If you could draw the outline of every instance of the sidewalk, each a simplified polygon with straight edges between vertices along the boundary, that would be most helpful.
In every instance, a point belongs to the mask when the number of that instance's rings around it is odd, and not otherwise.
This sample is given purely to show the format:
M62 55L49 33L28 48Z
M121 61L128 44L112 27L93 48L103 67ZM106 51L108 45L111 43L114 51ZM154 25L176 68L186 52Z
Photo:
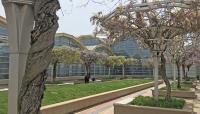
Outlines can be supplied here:
M200 83L198 83L196 93L197 97L198 98L194 100L194 112L197 112L195 113L200 114Z
M125 96L114 100L109 101L105 103L97 105L81 111L79 112L74 113L77 114L114 114L114 109L113 104L117 102L120 102L127 103L131 102L133 98L138 96L140 95L147 96L151 96L152 92L151 91L153 88L154 87L150 88L134 93L130 95ZM166 85L162 84L158 86L160 87L159 88L163 87Z
M8 89L8 85L0 85L0 91L7 91Z

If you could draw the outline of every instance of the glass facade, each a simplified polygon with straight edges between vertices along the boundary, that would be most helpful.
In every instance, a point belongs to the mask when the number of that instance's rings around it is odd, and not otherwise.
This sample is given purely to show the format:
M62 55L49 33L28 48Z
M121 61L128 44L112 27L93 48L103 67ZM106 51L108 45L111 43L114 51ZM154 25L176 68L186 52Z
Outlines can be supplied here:
M150 53L151 52L147 49L143 49L139 48L139 47L134 39L133 39L130 38L123 41L119 42L116 43L111 46L111 50L112 50L114 54L119 55L138 58L147 58L151 56ZM60 63L57 67L57 76L59 77L78 76L84 76L85 74L85 69L84 65L78 64L64 64ZM152 77L153 72L152 68L150 68L146 67L141 64L136 64L138 65L130 65L126 66L125 70L125 74L128 75L151 75ZM108 69L106 66L97 64L92 64L91 67L91 75L93 76L104 75L108 75ZM79 40L82 41L80 42L86 46L93 46L98 45L103 43L99 40L95 38L83 38ZM75 43L69 39L65 39L67 38L59 37L61 38L56 38L55 45L56 46L60 46L65 45L75 47ZM122 75L122 66L116 66L111 68L111 75Z
M7 34L6 28L0 27L0 42L1 40L0 45L0 79L8 79L9 69L9 48L8 43L4 43L6 38L7 41L8 32Z
M9 57L8 44L6 43L0 43L0 79L8 79L9 67Z
M136 40L135 40L132 38L127 38L122 41L114 43L111 47L111 48L116 55L122 55L130 57L138 58L139 59L143 59L151 57L151 54L149 49L145 49L139 48L141 47L137 44Z
M55 46L63 46L64 45L72 47L77 48L79 47L77 43L73 40L70 38L69 39L64 36L60 36L62 37L56 37L55 40Z
M6 28L0 27L0 34L1 38L7 38L8 34Z
M92 46L101 44L101 41L95 38L84 38L80 39L81 43L86 46Z

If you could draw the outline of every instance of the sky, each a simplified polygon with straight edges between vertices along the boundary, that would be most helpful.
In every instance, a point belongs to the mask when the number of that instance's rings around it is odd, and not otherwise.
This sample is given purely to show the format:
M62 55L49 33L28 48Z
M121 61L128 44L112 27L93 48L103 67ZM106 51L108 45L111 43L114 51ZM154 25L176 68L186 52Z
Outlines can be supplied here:
M72 0L74 2L71 2L71 0L60 0L59 0L61 5L61 10L58 11L59 21L59 28L57 32L63 32L76 36L84 35L93 34L94 29L95 27L90 21L90 17L97 13L97 12L102 11L105 13L107 13L113 10L116 6L116 2L107 2L104 4L95 3L93 2L89 2L87 5L87 0ZM1 4L0 5L0 15L5 17L4 9L2 4ZM98 2L103 1L101 0L95 0ZM1 1L0 2L1 3Z

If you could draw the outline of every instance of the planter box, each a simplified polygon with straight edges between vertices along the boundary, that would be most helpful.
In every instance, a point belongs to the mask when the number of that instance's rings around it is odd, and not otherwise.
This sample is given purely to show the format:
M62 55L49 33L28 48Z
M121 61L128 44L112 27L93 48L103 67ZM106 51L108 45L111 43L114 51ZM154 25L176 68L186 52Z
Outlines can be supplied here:
M77 111L88 107L102 103L110 100L124 96L141 90L152 87L155 84L152 82L148 83L147 83L139 85L129 87L112 91L102 93L90 96L77 99L64 102L50 105L42 107L41 110L42 114L65 114ZM161 82L163 81L159 81L159 84L163 83Z
M156 107L140 106L135 105L121 104L114 104L114 114L194 114L193 110L192 109L188 110L190 109L179 109L163 108Z
M195 91L194 90L188 91L179 91L175 90L173 91L172 89L171 94L171 96L175 97L186 98L192 98L193 99L197 97L195 94ZM166 94L166 90L159 90L159 96L165 96ZM154 92L154 90L152 90L152 95Z

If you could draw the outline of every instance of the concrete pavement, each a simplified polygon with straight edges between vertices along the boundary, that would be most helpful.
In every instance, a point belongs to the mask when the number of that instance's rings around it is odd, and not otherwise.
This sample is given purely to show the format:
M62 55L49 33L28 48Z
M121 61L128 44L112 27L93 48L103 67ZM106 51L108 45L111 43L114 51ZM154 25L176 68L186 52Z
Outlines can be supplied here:
M7 91L8 89L8 85L0 85L0 91Z
M197 112L195 113L200 114L200 82L198 83L196 89L197 87L196 91L197 99L194 100L194 112Z
M81 111L79 112L74 113L77 114L114 114L114 109L113 104L119 102L124 103L128 103L132 101L134 97L136 97L140 95L147 96L151 96L152 94L151 90L154 89L152 88L154 87L150 88L140 91L137 92L123 97L120 97L120 98L109 101L95 106L89 108ZM160 87L159 88L163 87L166 85L162 84L158 86Z

